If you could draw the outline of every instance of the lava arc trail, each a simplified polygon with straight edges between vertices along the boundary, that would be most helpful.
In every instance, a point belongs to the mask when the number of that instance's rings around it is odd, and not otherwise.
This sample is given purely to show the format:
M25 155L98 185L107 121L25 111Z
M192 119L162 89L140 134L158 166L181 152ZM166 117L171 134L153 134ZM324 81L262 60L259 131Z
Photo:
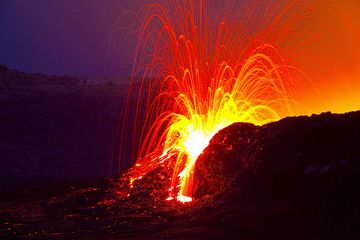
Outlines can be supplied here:
M125 137L131 122L133 128L132 143L134 155L137 161L132 173L131 184L156 167L174 158L173 173L169 183L169 199L176 199L183 202L192 200L192 187L193 169L197 158L217 131L235 122L247 122L260 125L273 121L290 114L294 102L291 97L292 83L302 79L295 68L288 66L276 48L269 40L275 37L281 37L284 31L279 30L291 26L292 22L286 16L294 4L285 3L279 8L268 7L249 1L210 1L171 1L161 4L154 4L149 7L140 32L133 71L125 108L123 131L123 141L131 141Z

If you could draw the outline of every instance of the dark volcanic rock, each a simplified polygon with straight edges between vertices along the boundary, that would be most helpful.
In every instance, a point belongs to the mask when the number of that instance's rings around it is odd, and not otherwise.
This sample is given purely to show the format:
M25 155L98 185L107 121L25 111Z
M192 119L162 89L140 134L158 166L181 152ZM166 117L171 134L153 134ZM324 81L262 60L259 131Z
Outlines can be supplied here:
M262 208L277 209L270 218L275 231L287 232L279 229L278 224L286 218L296 222L282 224L303 227L303 221L305 226L317 229L310 238L315 239L320 236L327 236L331 239L337 239L341 236L350 239L354 239L356 229L358 229L360 194L358 187L360 183L360 112L354 112L342 115L326 113L309 117L291 117L259 127L247 124L236 123L218 133L196 163L194 176L195 176L194 196L198 198L210 194L217 194L227 204L255 205ZM294 229L294 236L298 236L302 230ZM226 221L229 226L233 225L233 220ZM285 214L278 219L275 214ZM234 212L239 209L234 206Z
M360 156L360 111L343 115L332 115L328 113L310 117L297 117L287 118L261 127L243 123L236 123L220 131L214 137L204 152L198 159L196 163L194 176L195 176L194 196L198 197L223 191L235 184L244 184L244 182L260 185L266 191L274 191L274 188L286 187L292 181L297 181L335 174L339 174L346 169L350 168L354 170L354 166L359 166Z
M252 155L257 146L255 138L259 129L254 125L246 123L236 123L222 130L212 138L209 145L204 152L197 160L194 172L194 182L193 193L195 198L198 198L208 194L213 194L225 190L238 175L244 174L249 171L254 160Z

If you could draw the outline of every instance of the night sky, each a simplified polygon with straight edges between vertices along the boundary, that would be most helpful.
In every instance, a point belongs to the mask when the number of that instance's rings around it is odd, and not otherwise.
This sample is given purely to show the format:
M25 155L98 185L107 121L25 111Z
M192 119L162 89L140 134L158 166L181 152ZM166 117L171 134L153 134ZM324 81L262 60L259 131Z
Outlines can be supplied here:
M113 76L128 77L133 65L134 51L140 24L150 0L0 0L0 64L26 72L38 72L55 75ZM279 39L273 42L283 56L287 56L287 63L301 69L311 80L322 96L313 96L309 94L301 94L299 101L303 101L305 105L313 106L314 98L321 102L311 108L310 112L319 112L330 109L336 112L344 112L358 108L360 92L360 49L358 45L360 38L360 33L358 25L360 21L360 5L358 0L347 0L343 1L330 0L326 1L314 1L313 5L305 7L306 13L303 19L299 19L298 26L293 26L292 33L287 38ZM244 1L235 1L240 4ZM275 5L282 1L276 1Z
M27 72L38 72L57 75L73 75L116 76L127 75L131 67L131 57L136 39L136 34L132 33L131 24L136 22L135 17L128 15L127 11L138 13L141 5L139 0L75 0L0 0L0 64ZM111 40L111 44L103 44L112 31L121 26L127 26L128 29L118 30L116 39ZM118 17L122 17L120 23L116 24Z

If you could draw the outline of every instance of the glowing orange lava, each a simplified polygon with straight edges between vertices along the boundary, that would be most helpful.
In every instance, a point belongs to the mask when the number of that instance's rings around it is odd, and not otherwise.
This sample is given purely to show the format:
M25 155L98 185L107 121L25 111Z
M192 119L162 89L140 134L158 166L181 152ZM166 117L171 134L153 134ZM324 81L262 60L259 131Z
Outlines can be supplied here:
M176 161L169 187L169 195L168 200L173 199L183 202L192 201L192 186L194 165L198 157L207 146L211 138L221 129L235 122L246 122L261 125L291 114L291 109L294 104L290 94L293 82L300 80L301 76L295 68L288 66L274 46L266 42L279 21L279 17L291 8L287 5L279 10L272 10L263 6L259 6L252 2L250 6L238 2L239 7L234 9L235 1L208 1L189 1L170 1L166 3L153 5L149 8L140 33L132 79L130 84L123 132L129 127L129 122L134 121L133 147L138 160L131 180L131 184L151 170L176 156ZM265 14L261 22L256 22L261 14ZM135 112L133 117L129 117L130 112Z

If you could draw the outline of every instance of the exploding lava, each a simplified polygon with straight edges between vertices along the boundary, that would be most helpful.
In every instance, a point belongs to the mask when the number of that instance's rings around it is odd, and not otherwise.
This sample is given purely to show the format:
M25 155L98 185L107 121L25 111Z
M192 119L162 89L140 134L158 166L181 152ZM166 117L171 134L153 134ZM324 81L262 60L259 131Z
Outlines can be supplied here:
M221 129L235 122L246 122L261 125L291 114L292 100L290 95L292 84L299 77L295 68L288 66L275 47L266 41L275 35L273 30L289 10L289 6L274 11L270 7L258 6L252 2L250 6L232 1L207 1L171 1L161 4L152 4L148 10L140 32L133 71L128 93L124 117L123 134L131 127L133 133L131 137L134 154L137 160L132 172L131 185L156 167L161 166L170 159L175 159L172 176L169 180L169 199L176 199L182 202L192 201L192 185L194 165L198 157L207 146L211 138Z

